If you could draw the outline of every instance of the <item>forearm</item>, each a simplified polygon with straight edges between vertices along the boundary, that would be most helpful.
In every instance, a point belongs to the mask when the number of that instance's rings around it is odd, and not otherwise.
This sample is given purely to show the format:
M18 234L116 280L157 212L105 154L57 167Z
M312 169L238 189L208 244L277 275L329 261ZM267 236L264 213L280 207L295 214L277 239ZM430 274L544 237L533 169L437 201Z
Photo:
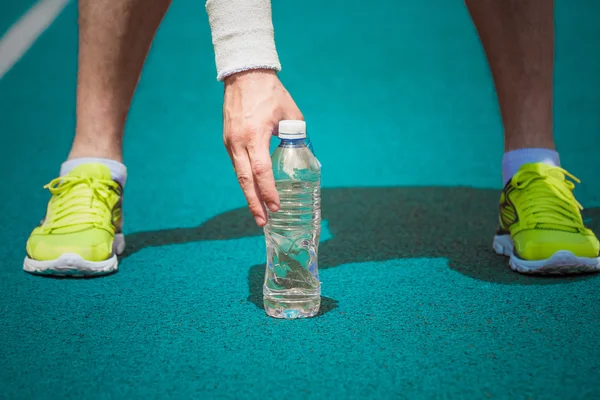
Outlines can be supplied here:
M270 0L207 0L206 7L210 24L217 68L217 79L222 80L226 77L237 72L254 69L272 69L278 72L281 68L275 44Z

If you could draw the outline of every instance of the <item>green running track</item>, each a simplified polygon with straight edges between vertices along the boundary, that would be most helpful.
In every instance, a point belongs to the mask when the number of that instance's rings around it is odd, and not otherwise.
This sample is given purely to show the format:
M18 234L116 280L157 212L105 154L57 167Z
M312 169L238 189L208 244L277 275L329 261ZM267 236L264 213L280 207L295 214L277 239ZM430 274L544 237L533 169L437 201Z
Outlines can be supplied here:
M222 144L221 117L222 85L217 82L208 24L202 0L175 0L155 41L135 97L126 131L125 156L129 172L124 205L128 249L117 274L100 279L78 280L34 277L22 272L25 241L44 213L49 194L41 187L56 176L69 148L74 128L77 31L75 2L71 2L22 59L0 81L0 112L2 191L0 245L0 399L400 399L600 399L600 277L540 278L517 275L491 250L501 181L502 129L491 78L476 32L462 1L376 1L368 10L365 1L274 1L277 43L284 68L281 77L305 115L317 155L323 165L323 231L321 249L323 311L311 320L283 321L266 318L260 304L265 250L261 231L254 227ZM597 24L600 2L557 0L556 11L557 40L555 96L556 136L564 167L584 181L576 190L590 226L600 233L600 181L598 174L600 139L600 28ZM0 36L30 7L34 0L0 3Z

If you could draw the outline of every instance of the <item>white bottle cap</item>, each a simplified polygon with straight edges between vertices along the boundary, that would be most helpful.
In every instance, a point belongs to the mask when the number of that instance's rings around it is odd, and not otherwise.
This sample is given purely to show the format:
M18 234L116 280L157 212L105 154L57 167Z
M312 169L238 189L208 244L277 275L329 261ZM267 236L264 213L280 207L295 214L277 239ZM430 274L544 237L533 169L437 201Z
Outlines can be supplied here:
M280 139L302 139L306 137L306 125L305 121L299 120L283 120L279 122L279 126L278 130Z

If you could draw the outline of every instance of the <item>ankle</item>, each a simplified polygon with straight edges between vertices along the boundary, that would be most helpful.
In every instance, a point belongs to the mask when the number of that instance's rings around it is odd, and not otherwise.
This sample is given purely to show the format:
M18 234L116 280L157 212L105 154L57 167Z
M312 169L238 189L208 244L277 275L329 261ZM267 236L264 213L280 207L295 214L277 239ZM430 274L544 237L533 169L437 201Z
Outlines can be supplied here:
M551 123L547 126L530 126L512 127L512 129L505 129L504 136L504 148L506 152L523 149L546 149L554 151L556 150Z
M85 158L87 157L113 160L119 162L123 162L122 147L122 133L112 131L107 127L104 131L90 130L84 130L78 127L68 158L68 159Z
M89 158L101 159L110 160L120 163L124 162L123 161L122 153L119 151L113 151L105 149L85 149L73 148L68 155L67 160L72 160L76 159Z
M553 141L542 141L538 140L536 141L521 141L517 142L505 143L504 152L507 153L514 151L531 149L536 150L543 149L551 151L556 151L556 147Z

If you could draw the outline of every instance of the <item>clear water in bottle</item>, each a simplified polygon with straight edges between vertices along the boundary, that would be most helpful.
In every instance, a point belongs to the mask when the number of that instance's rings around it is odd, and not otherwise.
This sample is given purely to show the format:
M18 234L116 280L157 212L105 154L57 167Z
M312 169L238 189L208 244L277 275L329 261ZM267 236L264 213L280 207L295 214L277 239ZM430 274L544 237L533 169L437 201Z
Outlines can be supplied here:
M305 143L305 125L303 121L281 121L279 128L279 135L281 142L272 155L272 163L275 180L280 199L280 208L278 212L269 212L268 222L264 229L267 249L267 263L263 290L265 311L269 316L280 318L304 318L316 315L320 306L320 282L318 270L318 251L321 215L320 206L320 164Z

